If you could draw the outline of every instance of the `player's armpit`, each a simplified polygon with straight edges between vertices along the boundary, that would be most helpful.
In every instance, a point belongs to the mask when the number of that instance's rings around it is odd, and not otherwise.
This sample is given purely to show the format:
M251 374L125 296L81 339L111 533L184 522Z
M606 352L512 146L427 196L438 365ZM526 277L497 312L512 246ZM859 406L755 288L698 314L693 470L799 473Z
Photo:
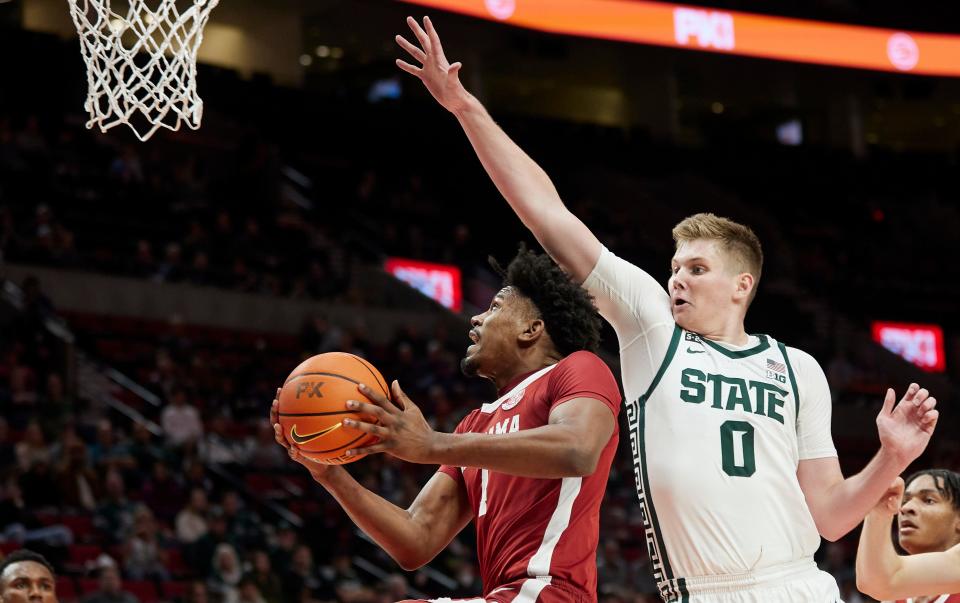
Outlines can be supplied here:
M589 475L594 472L604 449L614 432L616 425L616 418L608 404L593 398L582 397L568 400L555 406L549 415L549 425L562 425L569 429L574 436L570 442L569 452L572 457L571 464L579 475Z
M461 483L441 472L437 472L427 483L407 510L412 521L418 527L416 538L420 543L417 547L415 553L402 559L396 559L403 569L409 571L420 567L430 561L449 544L452 540L472 519L472 513L465 489Z

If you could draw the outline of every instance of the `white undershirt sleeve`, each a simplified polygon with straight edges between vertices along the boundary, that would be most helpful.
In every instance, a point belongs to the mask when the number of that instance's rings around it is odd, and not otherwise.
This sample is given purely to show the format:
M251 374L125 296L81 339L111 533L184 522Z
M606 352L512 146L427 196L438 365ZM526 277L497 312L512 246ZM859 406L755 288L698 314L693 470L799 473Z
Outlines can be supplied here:
M832 403L830 389L824 372L817 361L809 354L796 348L787 347L787 353L796 378L799 401L798 429L798 443L799 459L802 460L837 456L831 433Z
M669 296L661 284L642 269L618 257L604 247L596 265L583 284L594 298L601 316L614 328L618 338L621 359L623 384L629 400L643 393L652 381L668 347L675 325L670 306Z

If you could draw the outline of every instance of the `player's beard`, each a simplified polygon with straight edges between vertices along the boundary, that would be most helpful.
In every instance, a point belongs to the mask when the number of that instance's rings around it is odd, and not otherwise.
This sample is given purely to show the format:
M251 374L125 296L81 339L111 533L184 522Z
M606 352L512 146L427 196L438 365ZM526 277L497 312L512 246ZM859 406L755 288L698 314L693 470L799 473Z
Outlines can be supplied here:
M475 356L471 355L466 355L460 362L461 373L467 377L474 377L478 376L478 368Z

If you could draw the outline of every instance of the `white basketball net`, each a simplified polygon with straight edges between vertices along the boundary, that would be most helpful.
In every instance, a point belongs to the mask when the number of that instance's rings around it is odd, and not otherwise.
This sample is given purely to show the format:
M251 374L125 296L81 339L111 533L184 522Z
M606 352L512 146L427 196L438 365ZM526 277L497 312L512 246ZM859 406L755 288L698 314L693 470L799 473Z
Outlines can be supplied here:
M141 141L147 140L161 127L176 131L183 122L192 129L199 128L202 116L202 101L196 91L196 61L204 27L212 10L220 0L179 0L184 10L177 8L178 0L68 0L73 20L79 33L82 54L87 66L88 91L85 106L90 118L86 125L90 129L97 125L103 133L119 124L128 124Z

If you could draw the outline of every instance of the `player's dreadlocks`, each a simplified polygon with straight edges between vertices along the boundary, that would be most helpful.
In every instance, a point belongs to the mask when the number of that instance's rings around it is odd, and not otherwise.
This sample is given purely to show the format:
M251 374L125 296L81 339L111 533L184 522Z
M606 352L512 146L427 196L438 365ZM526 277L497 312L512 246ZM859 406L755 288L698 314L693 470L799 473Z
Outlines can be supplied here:
M539 312L547 331L558 351L564 356L579 350L596 351L599 345L601 322L592 298L586 290L572 281L569 275L560 268L548 255L535 253L521 244L518 252L505 269L492 257L488 258L491 266L503 277L503 285L513 287L530 300Z
M922 476L927 475L933 479L935 486L942 496L948 498L956 511L960 512L960 474L951 470L945 469L925 469L917 472L908 477L905 482L905 486L909 486L911 482Z

